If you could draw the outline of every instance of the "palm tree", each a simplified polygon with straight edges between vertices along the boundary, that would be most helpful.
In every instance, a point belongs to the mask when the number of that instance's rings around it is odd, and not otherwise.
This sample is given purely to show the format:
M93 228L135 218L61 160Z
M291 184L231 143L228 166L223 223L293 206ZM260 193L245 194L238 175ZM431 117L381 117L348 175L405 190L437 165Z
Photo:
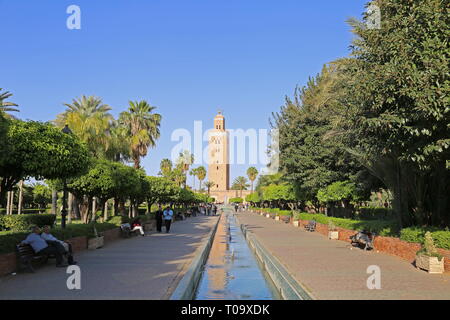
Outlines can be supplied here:
M83 141L87 144L89 149L94 156L104 155L110 144L110 130L113 118L109 112L112 108L104 103L103 105L102 99L94 96L82 96L81 98L72 100L74 101L70 105L69 103L63 104L67 107L66 111L58 115L56 120L54 121L58 127L62 128L66 125Z
M199 179L200 185L199 190L201 190L202 185L202 181L205 179L207 171L206 170L204 166L201 166L197 168L197 178Z
M130 161L130 139L127 128L119 123L120 122L113 120L109 132L109 142L107 146L106 153L105 155L108 160L125 163Z
M156 145L156 141L160 136L160 129L159 129L162 117L159 113L152 113L156 108L144 100L133 102L129 100L129 107L128 111L122 112L119 117L119 121L127 127L130 138L131 145L130 143L131 156L134 162L134 168L140 168L140 161L141 157L145 157L148 153L148 149Z
M176 162L176 167L182 171L185 176L189 170L190 166L193 164L194 160L194 155L189 152L188 150L185 150L179 154L179 157ZM185 179L186 181L187 177L185 177ZM185 186L186 186L186 182L185 182Z
M251 191L253 194L253 190L254 182L255 181L258 174L258 170L254 167L249 167L247 171L247 175L249 179L251 182Z
M198 168L193 168L195 169L191 169L189 172L190 177L191 176L193 176L194 179L193 188L195 191L195 179L197 176L197 174Z
M4 101L12 96L12 93L8 92L9 91L1 92L4 89L0 88L0 113L6 114L4 115L9 118L11 117L13 117L5 112L19 112L19 110L12 107L17 107L18 105L14 103L10 102L8 102Z
M170 176L172 171L172 161L169 159L163 159L160 164L160 172L162 176L166 177L166 178Z
M240 190L240 197L242 197L242 191L247 189L249 186L249 185L246 178L242 176L238 176L234 181L232 187L232 189L236 190Z
M206 183L205 181L205 186L207 189L208 195L210 195L210 189L216 184L212 181L207 181Z

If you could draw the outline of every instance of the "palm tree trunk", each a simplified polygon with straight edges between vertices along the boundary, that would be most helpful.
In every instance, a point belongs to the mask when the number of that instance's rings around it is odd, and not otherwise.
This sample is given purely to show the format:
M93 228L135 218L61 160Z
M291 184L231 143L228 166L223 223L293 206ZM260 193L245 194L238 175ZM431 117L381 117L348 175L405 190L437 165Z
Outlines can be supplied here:
M106 200L104 204L103 217L105 223L108 219L108 201Z
M97 203L96 199L98 198L94 197L93 196L92 203L92 216L95 220L96 216L97 208Z
M23 196L23 186L24 182L22 179L19 183L19 191L18 208L18 214L20 215L22 212Z

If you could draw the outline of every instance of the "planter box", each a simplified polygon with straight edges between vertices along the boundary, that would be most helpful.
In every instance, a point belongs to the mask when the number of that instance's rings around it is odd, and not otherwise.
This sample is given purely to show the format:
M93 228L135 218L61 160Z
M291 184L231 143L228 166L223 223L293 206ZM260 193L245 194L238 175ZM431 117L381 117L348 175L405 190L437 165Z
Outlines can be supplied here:
M416 267L428 271L428 273L433 274L439 274L444 272L444 257L443 259L442 257L440 261L437 257L431 257L423 255L416 255Z
M300 225L300 221L296 220L297 221L293 221L293 225L296 227L299 227Z
M280 216L275 216L275 220L278 221L280 221Z
M328 234L328 238L331 240L338 240L339 238L339 232L337 231L329 231Z
M97 249L103 247L104 243L104 238L102 235L101 237L93 238L88 240L88 249L91 250Z

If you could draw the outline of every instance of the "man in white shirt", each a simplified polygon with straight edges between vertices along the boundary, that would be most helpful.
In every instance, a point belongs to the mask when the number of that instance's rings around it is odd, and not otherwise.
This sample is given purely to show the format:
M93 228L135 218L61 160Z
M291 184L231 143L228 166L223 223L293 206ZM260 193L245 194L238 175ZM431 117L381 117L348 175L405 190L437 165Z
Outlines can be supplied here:
M43 231L41 235L41 238L45 240L48 244L48 242L53 242L60 245L64 248L66 255L67 253L67 258L69 265L77 264L76 263L73 259L72 247L71 244L60 240L54 237L50 232L50 226L46 225L45 227L44 225Z
M169 206L164 210L163 215L166 229L166 233L169 233L172 220L173 216L173 212Z
M56 258L56 267L63 267L68 266L63 263L63 257L60 250L56 246L48 244L40 235L41 231L38 226L33 226L31 229L32 233L28 235L26 239L21 242L21 246L27 244L31 246L36 254L54 254Z

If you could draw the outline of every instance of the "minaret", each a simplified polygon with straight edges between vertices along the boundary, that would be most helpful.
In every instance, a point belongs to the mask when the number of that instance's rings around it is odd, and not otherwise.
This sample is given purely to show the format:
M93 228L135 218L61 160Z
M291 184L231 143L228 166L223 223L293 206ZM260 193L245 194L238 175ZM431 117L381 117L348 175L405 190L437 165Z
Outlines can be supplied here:
M209 131L209 147L208 151L209 159L208 180L215 183L214 184L210 191L222 191L229 190L229 136L225 127L225 119L220 110L214 119L214 129Z

